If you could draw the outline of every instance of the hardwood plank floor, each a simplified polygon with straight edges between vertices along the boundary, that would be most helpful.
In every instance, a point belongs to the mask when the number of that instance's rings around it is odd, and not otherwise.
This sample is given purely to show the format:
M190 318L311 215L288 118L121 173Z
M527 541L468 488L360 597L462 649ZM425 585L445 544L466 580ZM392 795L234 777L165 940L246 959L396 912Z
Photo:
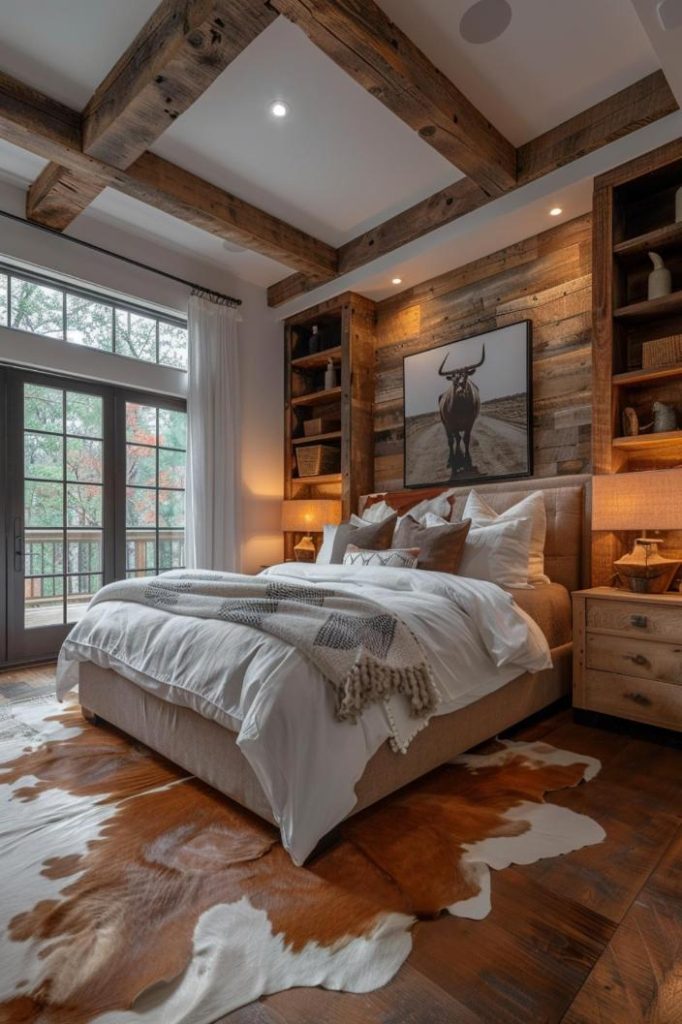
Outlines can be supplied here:
M219 1024L581 1024L682 1024L682 737L601 717L576 722L570 709L551 712L510 732L518 739L536 739L601 758L603 770L591 784L551 795L553 801L597 819L608 833L604 843L565 856L493 873L493 910L487 919L478 922L456 919L446 914L415 926L413 953L393 981L381 990L363 995L330 992L320 989L296 989L269 996L223 1018ZM54 666L0 672L0 703L25 699L54 688Z

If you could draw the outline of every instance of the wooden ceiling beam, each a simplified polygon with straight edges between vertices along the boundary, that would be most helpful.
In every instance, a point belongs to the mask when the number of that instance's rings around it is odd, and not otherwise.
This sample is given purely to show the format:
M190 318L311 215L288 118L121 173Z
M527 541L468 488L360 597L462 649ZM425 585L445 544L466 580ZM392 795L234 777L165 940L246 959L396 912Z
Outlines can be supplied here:
M480 186L489 195L496 196L508 191L516 183L516 150L464 95L384 13L373 0L270 0L273 6L306 33L309 38L357 82L418 133L420 137Z
M524 185L582 157L678 110L678 105L663 72L659 70L634 83L520 147L518 151L519 186Z
M338 269L338 258L336 249L185 170L147 151L111 184L113 188L199 228L290 266L295 264L297 269L321 283L336 276Z
M679 107L662 72L657 71L570 119L519 148L519 188L545 175L676 111ZM459 218L494 200L471 181L464 178L348 242L339 249L339 276L350 272ZM299 273L275 283L268 290L268 305L277 306L311 290L318 285Z
M119 169L83 153L80 144L80 118L77 113L0 72L0 137L65 168L79 181L84 180L92 189L110 187L141 200L223 239L242 245L282 263L297 272L302 272L320 282L335 277L338 265L337 252L334 248L231 194L150 153L144 153L129 169ZM55 183L51 176L57 172L44 170L40 177L45 192Z
M192 105L241 51L251 43L278 15L264 0L163 0L158 7L94 93L82 114L82 147L84 152L114 167L125 169L147 150L176 118ZM79 178L72 170L54 165L44 170L31 189L27 203L28 218L62 231L99 193L91 181Z

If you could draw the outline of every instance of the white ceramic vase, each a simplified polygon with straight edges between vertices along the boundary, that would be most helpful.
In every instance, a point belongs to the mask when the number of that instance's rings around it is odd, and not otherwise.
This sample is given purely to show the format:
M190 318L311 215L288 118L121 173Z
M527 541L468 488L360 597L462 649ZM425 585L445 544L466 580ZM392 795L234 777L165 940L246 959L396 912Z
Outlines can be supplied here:
M660 255L654 252L649 252L649 257L653 264L654 269L650 273L648 279L648 300L660 298L671 293L672 288L671 271L666 268Z
M336 387L336 372L333 361L329 359L326 367L324 381L326 391Z

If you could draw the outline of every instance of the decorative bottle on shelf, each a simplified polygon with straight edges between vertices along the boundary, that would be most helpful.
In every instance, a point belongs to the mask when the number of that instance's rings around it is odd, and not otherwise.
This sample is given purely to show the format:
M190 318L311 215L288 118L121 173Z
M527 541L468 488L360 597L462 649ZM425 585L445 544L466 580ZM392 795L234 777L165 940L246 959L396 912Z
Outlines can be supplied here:
M336 372L333 361L330 357L325 370L324 382L325 390L330 390L336 386Z
M648 279L648 300L660 298L670 294L672 289L671 272L665 266L661 256L654 252L647 253L653 264L654 269L650 273Z
M319 328L316 323L312 328L308 343L308 348L309 354L315 354L319 352L320 348L320 341Z

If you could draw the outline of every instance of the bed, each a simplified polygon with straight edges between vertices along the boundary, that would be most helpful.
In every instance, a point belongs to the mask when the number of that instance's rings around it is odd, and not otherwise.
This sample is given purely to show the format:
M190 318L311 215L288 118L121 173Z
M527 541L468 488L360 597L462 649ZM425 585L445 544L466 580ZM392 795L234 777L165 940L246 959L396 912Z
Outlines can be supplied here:
M515 603L542 629L551 653L551 668L519 672L457 708L433 717L427 727L415 734L405 754L394 753L373 716L365 715L357 725L327 723L324 711L316 710L317 692L302 665L290 683L289 703L298 700L294 737L290 721L280 722L265 680L243 717L207 716L205 709L177 703L170 676L153 680L130 669L123 636L114 656L102 657L86 640L60 660L61 694L77 683L79 700L87 717L114 725L278 827L294 862L303 863L322 837L340 822L477 744L553 703L570 689L571 666L570 592L584 584L588 569L583 524L588 513L589 477L565 477L548 480L532 480L476 487L499 513L533 490L543 490L547 515L545 566L552 583L535 589L514 592ZM484 621L489 593L460 581L466 596L457 598L463 607L480 605L479 618ZM433 491L386 494L386 501L402 509ZM207 639L194 642L197 659L213 658L212 666L225 653L207 652L208 634L196 634ZM176 674L200 673L185 651L184 661L172 669ZM295 565L276 568L270 573L302 575L316 570ZM338 762L323 760L335 743L343 748ZM469 487L454 492L460 512ZM248 704L248 657L241 670ZM426 580L424 602L434 601L431 581ZM278 746L286 743L291 747L278 759ZM116 630L112 605L108 628ZM411 571L380 569L377 573L399 573ZM425 573L423 577L445 577L444 573ZM337 577L343 577L341 567L333 566Z

